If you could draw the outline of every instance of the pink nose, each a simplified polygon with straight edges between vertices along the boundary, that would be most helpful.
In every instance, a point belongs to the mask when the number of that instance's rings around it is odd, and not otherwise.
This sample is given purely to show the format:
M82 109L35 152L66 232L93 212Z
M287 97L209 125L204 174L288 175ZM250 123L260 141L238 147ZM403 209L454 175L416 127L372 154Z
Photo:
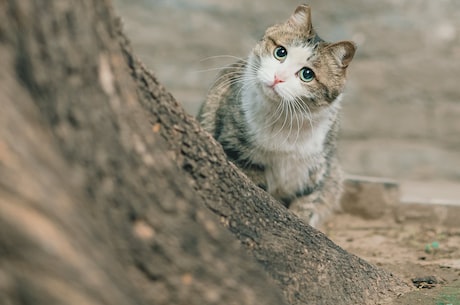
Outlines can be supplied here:
M279 77L275 75L274 80L272 86L273 87L277 85L278 83L282 83L285 81L279 78Z

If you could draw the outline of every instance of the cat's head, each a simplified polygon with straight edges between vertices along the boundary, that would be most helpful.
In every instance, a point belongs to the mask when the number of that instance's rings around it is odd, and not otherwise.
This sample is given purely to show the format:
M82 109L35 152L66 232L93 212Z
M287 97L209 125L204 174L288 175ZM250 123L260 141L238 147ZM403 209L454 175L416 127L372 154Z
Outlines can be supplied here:
M249 69L255 78L259 89L271 100L275 102L282 100L301 100L309 105L313 110L327 106L337 99L342 92L345 84L346 70L354 55L356 47L354 43L347 41L332 43L325 42L317 35L312 26L311 19L310 7L306 5L300 5L287 21L268 28L262 39L253 50L249 58Z

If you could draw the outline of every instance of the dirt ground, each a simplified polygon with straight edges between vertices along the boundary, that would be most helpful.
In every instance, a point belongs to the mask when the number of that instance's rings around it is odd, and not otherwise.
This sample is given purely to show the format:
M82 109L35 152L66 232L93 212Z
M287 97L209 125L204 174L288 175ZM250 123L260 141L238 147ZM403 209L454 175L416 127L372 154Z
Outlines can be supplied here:
M460 227L448 227L435 224L413 223L398 223L392 216L374 220L367 220L357 216L346 214L338 214L325 224L323 230L332 240L346 250L398 276L414 287L413 291L398 298L394 304L399 305L409 305L413 304L424 305L460 305Z

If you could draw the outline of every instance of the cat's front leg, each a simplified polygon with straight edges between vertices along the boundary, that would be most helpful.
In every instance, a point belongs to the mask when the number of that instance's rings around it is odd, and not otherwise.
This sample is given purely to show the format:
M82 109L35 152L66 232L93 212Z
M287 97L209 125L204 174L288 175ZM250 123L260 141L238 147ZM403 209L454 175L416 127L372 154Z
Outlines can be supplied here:
M313 227L318 228L336 212L341 211L340 200L343 188L342 173L337 163L332 163L332 171L334 175L327 178L322 189L316 190L310 194L295 198L289 205L289 209L306 222Z

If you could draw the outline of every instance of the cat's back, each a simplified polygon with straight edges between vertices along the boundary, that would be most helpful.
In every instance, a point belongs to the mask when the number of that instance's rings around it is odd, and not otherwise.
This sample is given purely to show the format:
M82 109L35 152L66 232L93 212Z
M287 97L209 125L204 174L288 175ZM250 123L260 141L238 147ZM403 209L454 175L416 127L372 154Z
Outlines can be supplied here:
M218 123L221 119L220 117L231 113L235 113L236 108L238 107L239 99L238 95L241 91L241 87L243 84L244 69L246 68L245 61L241 60L223 69L218 75L216 80L209 90L205 101L201 106L197 117L203 128L215 136Z

